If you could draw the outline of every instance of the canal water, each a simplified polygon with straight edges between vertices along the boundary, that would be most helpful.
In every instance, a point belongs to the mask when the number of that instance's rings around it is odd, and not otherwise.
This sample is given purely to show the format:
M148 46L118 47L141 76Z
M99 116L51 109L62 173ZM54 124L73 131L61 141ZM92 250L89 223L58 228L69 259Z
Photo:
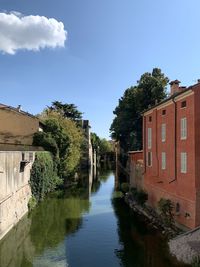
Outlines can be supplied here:
M161 239L158 233L147 228L145 224L139 220L125 204L118 194L114 193L115 183L115 177L113 172L108 170L102 170L95 178L91 175L83 177L73 188L66 192L60 191L51 195L36 207L34 211L23 218L19 223L0 243L0 267L109 267L163 267L184 266L174 261L169 255L167 249L165 241Z

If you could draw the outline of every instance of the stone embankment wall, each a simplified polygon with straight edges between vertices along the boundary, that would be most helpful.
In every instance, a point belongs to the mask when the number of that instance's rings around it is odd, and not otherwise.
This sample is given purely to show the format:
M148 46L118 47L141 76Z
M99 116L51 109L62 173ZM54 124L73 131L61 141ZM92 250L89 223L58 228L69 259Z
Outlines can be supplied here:
M33 152L18 152L0 152L0 239L2 239L5 235L23 216L28 210L28 202L31 196L31 190L29 185L30 173L31 168L34 161L35 153Z
M187 264L191 264L194 260L198 258L199 260L200 250L200 227L198 227L198 228L178 236L170 241L169 244L170 251L178 260L183 262Z

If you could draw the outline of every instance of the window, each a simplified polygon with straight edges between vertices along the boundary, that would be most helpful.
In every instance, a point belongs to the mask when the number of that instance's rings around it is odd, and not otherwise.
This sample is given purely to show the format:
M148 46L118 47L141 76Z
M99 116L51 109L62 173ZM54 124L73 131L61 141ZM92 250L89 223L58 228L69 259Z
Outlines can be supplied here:
M180 212L180 204L178 203L176 203L176 210L175 208L177 214L178 213Z
M33 162L33 152L29 152L29 162Z
M162 152L162 170L165 170L166 168L166 153L164 152Z
M152 122L152 118L153 117L149 116L149 122Z
M165 142L166 140L166 124L162 124L161 127L161 136L162 142Z
M187 105L186 101L182 101L184 102L181 102L181 108L183 108L187 106Z
M187 171L187 153L186 152L182 152L181 155L181 173L186 173Z
M147 152L147 166L150 167L152 166L152 152Z
M166 115L166 110L162 110L162 115Z
M151 149L152 147L152 128L148 128L148 149Z
M181 118L181 140L185 140L187 137L187 119L185 118Z

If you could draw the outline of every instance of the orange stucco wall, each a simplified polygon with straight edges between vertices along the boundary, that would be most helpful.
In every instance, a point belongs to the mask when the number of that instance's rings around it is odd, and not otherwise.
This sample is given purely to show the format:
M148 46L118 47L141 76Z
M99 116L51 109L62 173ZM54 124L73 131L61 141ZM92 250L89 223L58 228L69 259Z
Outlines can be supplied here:
M179 202L180 208L180 212L176 216L176 221L190 228L193 228L200 225L200 217L199 213L200 203L200 197L199 193L200 189L200 164L198 163L200 159L200 104L200 85L198 85L187 94L182 94L175 100L176 104L171 100L165 103L165 106L158 106L146 114L145 113L143 122L144 128L144 155L145 163L144 186L149 195L149 199L148 201L151 206L157 207L157 203L161 197L171 199L175 205ZM187 118L187 140L181 140L180 133L180 120L185 117ZM187 152L187 173L181 173L181 161L180 156L181 152ZM152 149L148 149L147 144L147 134L148 128L152 128ZM166 141L162 143L161 136L161 127L162 123L166 123ZM148 168L146 156L148 151L152 151L152 166ZM162 170L161 165L162 160L161 153L166 151L166 169ZM187 104L186 108L181 108L181 102L186 100ZM162 110L166 110L166 114L162 116ZM153 120L149 121L149 116L151 116ZM175 109L177 114L175 122ZM175 148L175 142L176 144L176 151Z

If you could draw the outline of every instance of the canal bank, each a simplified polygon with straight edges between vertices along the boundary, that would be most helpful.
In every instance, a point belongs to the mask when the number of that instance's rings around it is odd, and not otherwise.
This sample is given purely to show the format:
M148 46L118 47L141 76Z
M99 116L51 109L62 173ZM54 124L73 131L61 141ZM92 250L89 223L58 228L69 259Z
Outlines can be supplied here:
M100 267L104 266L115 267L121 266L126 267L138 266L145 267L163 267L184 266L177 262L169 255L166 242L159 234L156 230L149 229L129 208L121 198L116 198L117 194L113 194L115 185L115 177L112 171L108 170L101 170L95 179L91 180L90 176L83 177L75 187L65 192L62 191L52 194L39 204L33 212L25 217L0 243L0 267L77 267L81 266L94 267Z

